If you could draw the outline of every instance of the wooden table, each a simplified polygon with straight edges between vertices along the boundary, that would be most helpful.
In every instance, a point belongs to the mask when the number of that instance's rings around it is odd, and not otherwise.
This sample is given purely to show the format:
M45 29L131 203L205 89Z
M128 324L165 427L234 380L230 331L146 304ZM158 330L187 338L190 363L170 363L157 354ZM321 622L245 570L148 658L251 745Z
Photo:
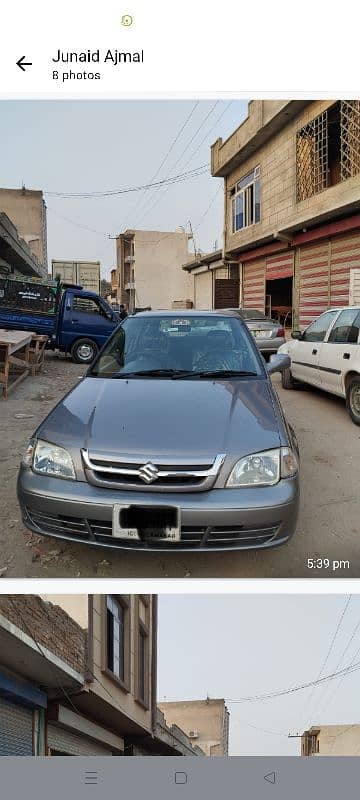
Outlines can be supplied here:
M31 338L36 335L32 332L0 329L0 390L2 388L2 395L3 399L7 399L10 391L22 380L27 376L31 367L29 357L29 353ZM11 367L15 368L11 375ZM18 352L18 355L13 355Z

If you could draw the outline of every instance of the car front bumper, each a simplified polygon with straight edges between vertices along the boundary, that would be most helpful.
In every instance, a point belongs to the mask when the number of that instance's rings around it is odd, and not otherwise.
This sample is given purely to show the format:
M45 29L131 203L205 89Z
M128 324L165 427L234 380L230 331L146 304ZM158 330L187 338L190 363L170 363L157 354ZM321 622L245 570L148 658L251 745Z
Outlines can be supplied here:
M18 479L17 491L25 526L36 533L87 544L118 549L169 551L219 550L267 548L285 543L294 533L298 514L299 494L298 478L282 480L275 486L244 489L215 489L205 492L183 493L168 493L128 492L98 488L85 482L71 481L37 475L29 469L21 467ZM181 506L181 541L171 542L144 538L140 540L116 538L112 536L112 513L114 504L168 505Z

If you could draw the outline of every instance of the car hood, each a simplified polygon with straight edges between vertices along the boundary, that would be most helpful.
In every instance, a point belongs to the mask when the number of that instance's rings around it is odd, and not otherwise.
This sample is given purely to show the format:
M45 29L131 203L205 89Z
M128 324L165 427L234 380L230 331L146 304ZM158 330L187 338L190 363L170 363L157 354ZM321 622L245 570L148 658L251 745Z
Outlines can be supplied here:
M188 456L213 457L220 453L242 455L279 446L284 437L281 415L269 381L265 379L213 380L114 379L84 378L50 414L37 431L39 437L74 450L83 447L93 454L144 456L152 459L166 455L184 458Z

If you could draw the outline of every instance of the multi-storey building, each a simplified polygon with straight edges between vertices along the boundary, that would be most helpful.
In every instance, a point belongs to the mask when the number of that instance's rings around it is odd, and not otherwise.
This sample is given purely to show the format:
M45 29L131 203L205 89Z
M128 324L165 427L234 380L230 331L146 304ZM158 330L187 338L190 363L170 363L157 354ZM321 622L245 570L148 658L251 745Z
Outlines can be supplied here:
M149 595L11 596L0 595L0 755L203 755L199 748L193 748L191 741L181 729L166 724L156 702L157 624L157 597Z
M117 238L117 261L116 278L112 273L112 286L116 285L117 299L119 303L124 303L130 311L147 308L158 309L172 309L173 303L189 305L189 293L191 286L188 276L182 269L182 265L189 259L188 246L189 235L181 228L173 232L169 232L134 230L127 230Z
M30 190L23 187L20 189L0 189L0 211L7 215L16 228L20 237L25 241L33 255L34 255L41 266L41 277L46 277L48 272L47 261L47 221L46 206L42 190Z
M293 326L303 328L329 306L341 306L360 301L354 294L360 267L360 100L266 101L254 100L249 103L248 117L226 141L218 139L211 148L212 175L224 178L224 260L238 263L240 275L238 303L246 307L257 308L274 315L293 311Z
M168 724L176 724L187 734L192 741L198 745L207 756L227 756L229 752L229 712L223 699L212 699L208 698L204 700L161 702L159 707L163 713Z

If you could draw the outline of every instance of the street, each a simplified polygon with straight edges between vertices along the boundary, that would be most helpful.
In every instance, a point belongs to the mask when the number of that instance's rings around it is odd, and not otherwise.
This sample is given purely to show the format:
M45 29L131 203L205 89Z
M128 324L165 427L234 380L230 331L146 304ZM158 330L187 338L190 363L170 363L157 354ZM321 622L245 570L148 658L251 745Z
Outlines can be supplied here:
M301 458L301 507L296 535L288 544L277 549L261 551L213 553L151 553L108 550L54 540L31 534L22 525L16 494L16 481L18 466L28 438L43 418L82 375L85 368L48 352L43 373L35 378L30 377L16 389L10 400L1 402L0 431L1 436L0 453L1 464L0 501L3 516L0 525L0 577L84 577L237 578L359 577L360 566L358 478L360 470L359 440L360 429L351 422L342 400L309 387L296 391L283 391L277 374L274 381L288 419L294 427L299 441Z

